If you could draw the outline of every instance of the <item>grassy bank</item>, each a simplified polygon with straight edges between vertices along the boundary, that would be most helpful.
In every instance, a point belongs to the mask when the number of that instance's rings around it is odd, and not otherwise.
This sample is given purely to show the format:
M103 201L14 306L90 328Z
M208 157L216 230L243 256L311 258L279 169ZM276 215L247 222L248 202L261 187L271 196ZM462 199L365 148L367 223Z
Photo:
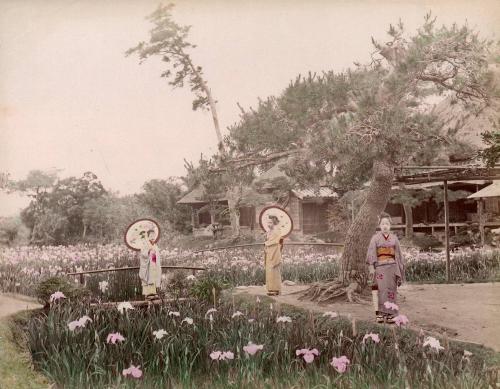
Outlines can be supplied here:
M11 389L40 389L49 387L48 380L39 373L33 370L30 353L15 341L15 337L26 336L17 330L15 321L26 320L26 314L0 319L0 388Z

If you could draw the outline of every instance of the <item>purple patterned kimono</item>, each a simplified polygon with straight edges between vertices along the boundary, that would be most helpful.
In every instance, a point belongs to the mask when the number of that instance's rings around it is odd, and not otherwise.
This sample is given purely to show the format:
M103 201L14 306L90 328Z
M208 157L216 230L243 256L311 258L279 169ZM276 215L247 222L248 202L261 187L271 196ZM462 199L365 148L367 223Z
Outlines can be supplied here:
M375 281L378 288L378 312L386 314L399 314L396 310L386 308L383 304L387 301L396 304L397 288L398 281L401 283L405 281L404 268L404 263L400 247L399 241L396 235L392 233L385 235L381 232L377 232L372 238L368 249L366 263L375 267Z

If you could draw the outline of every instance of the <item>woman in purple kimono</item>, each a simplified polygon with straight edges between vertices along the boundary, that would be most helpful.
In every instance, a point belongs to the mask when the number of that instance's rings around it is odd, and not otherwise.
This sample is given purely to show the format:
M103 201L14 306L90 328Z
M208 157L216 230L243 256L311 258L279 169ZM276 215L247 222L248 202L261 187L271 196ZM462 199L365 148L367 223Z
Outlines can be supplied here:
M398 314L397 310L384 306L385 302L396 304L397 288L401 283L405 281L404 266L404 261L401 252L399 241L396 235L390 232L391 222L390 217L384 216L380 218L379 226L381 231L374 234L370 242L367 254L367 263L369 267L370 277L373 277L372 290L378 290L378 309L376 313L377 322L381 323L385 321L388 323L394 323L394 317Z

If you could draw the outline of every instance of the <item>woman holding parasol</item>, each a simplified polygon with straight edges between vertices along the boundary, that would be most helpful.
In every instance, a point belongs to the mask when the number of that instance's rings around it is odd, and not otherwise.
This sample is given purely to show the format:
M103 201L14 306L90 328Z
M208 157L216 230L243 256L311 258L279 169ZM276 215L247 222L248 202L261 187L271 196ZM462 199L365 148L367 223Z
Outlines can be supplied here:
M266 286L268 295L277 295L281 294L281 277L283 244L284 238L291 234L293 227L293 222L289 214L283 209L277 206L268 206L261 211L259 219L261 227L264 229L266 238L264 245L264 258Z

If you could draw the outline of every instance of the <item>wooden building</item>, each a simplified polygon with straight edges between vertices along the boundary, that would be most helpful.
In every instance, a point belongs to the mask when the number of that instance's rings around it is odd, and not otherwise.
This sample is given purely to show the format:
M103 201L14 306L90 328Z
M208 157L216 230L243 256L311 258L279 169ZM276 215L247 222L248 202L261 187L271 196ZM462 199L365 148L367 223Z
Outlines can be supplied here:
M277 204L273 197L273 192L276 188L273 183L274 179L285 176L276 165L255 179L253 186L244 189L240 209L240 224L242 231L250 231L261 232L258 219L260 213L263 208L270 205L278 205L284 207L290 214L294 222L293 234L298 236L328 231L328 206L339 196L326 186L316 189L294 189L290 190L284 204ZM205 198L202 188L195 188L178 201L179 204L185 204L190 206L192 211L192 218L193 234L197 236L212 236L211 226L215 223L219 223L228 230L230 224L227 211L227 199L223 196L210 202Z
M476 180L472 181L463 180L459 181L448 181L448 191L461 191L464 195L460 198L449 201L449 224L451 231L457 234L461 227L478 227L484 236L484 227L494 228L500 226L500 197L495 197L494 193L500 196L500 184L489 180ZM445 225L444 200L431 198L412 208L412 227L414 232L422 232L438 236L444 234ZM404 207L400 204L389 203L386 208L386 212L393 218L393 229L407 229ZM405 189L422 190L430 190L437 187L443 188L444 184L440 181L405 185ZM392 188L398 189L399 185Z

